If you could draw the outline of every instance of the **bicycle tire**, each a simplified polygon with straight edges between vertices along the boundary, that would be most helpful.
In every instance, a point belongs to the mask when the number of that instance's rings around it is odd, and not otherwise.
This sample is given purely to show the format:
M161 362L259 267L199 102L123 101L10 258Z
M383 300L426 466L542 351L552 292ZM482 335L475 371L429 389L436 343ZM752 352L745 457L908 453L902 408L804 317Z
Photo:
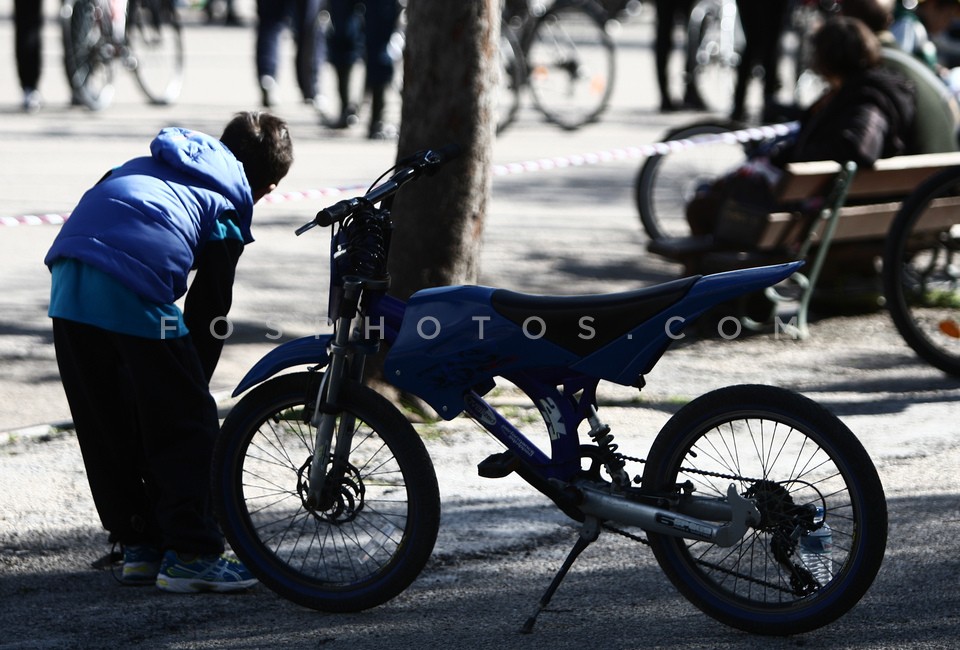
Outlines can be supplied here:
M606 28L606 14L596 3L583 0L557 0L537 21L523 44L523 54L526 65L526 77L535 105L548 121L566 130L575 130L586 124L597 121L608 106L612 95L616 71L615 44Z
M920 358L951 376L960 377L960 165L940 172L923 183L906 199L892 223L887 236L883 256L883 270L884 294L891 317L899 333Z
M167 105L177 101L182 89L184 73L184 56L180 18L173 0L131 0L128 6L127 35L128 58L127 64L133 71L137 82L147 99L154 105Z
M711 137L710 144L692 147L679 146L665 154L655 154L645 159L638 171L634 186L634 196L642 227L651 240L685 237L691 235L686 216L686 206L693 197L699 187L714 180L743 163L747 157L745 146L735 139L723 140ZM693 140L700 136L714 136L742 129L741 123L722 120L708 120L679 127L667 132L662 139L667 142Z
M331 612L354 612L374 607L398 595L416 578L430 557L438 532L440 513L439 492L434 468L422 442L412 426L390 402L367 387L352 382L342 388L338 417L346 413L356 419L350 459L352 469L344 480L340 502L323 512L305 504L306 471L313 449L315 429L308 423L322 373L303 372L279 376L263 383L240 400L226 418L214 450L214 500L223 531L234 552L260 581L284 598L308 608Z
M702 0L693 7L687 32L687 60L693 62L690 80L708 110L728 115L732 108L732 99L736 83L740 59L739 54L743 48L743 33L736 12L736 5L710 0ZM734 31L725 35L722 28L732 21ZM732 7L733 15L724 15L725 7Z
M687 404L670 419L652 444L643 475L643 489L679 497L688 479L698 495L724 497L731 482L742 496L753 498L762 516L734 546L725 549L709 543L650 533L649 540L659 565L679 591L699 609L724 624L753 633L781 636L807 632L832 622L853 607L870 587L882 563L887 539L887 512L881 482L871 459L853 433L833 414L808 398L782 388L743 384L712 391ZM794 552L804 511L809 531L812 520L811 506L823 505L833 535L832 577L824 584L802 577L795 590L789 579L804 566ZM787 570L774 554L799 568Z
M113 48L110 44L109 35L103 30L108 29L97 17L101 11L97 0L63 0L59 15L64 53L64 63L74 102L79 102L94 112L102 110L111 105L114 95L114 69Z
M520 104L522 91L526 74L526 70L521 46L512 28L506 21L501 24L499 79L497 98L496 125L496 132L499 136L515 121Z

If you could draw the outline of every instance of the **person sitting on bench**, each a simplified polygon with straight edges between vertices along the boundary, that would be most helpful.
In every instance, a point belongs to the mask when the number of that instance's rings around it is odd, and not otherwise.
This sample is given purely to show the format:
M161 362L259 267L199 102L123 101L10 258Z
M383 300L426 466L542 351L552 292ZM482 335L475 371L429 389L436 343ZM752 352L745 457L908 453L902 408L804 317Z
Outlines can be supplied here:
M844 0L839 11L843 15L859 18L877 35L881 45L881 65L890 68L912 82L915 90L916 113L923 118L914 120L913 143L918 153L938 153L958 150L958 128L960 124L960 103L944 79L939 76L920 53L907 52L891 30L894 20L894 11L896 0Z
M743 195L761 206L768 202L770 211L781 209L773 197L773 191L785 165L791 162L830 160L842 163L853 161L860 167L871 167L877 159L918 152L912 137L916 111L914 86L907 80L881 64L881 45L877 37L861 20L846 16L832 16L813 35L813 68L828 83L828 90L800 117L800 128L793 135L759 147L741 167L701 188L687 206L687 218L693 235L713 235L721 211L733 195Z

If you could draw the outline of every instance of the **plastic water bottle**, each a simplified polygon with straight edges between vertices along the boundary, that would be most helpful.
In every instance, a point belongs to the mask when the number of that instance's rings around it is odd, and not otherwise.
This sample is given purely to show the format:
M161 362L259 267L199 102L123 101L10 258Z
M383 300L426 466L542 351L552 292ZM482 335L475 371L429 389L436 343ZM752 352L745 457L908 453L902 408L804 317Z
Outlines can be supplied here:
M824 520L824 511L822 507L817 507L814 524L823 523L820 527L801 535L799 542L800 558L803 564L811 573L821 586L825 586L831 579L833 574L832 557L833 542L832 537L832 532L829 526Z

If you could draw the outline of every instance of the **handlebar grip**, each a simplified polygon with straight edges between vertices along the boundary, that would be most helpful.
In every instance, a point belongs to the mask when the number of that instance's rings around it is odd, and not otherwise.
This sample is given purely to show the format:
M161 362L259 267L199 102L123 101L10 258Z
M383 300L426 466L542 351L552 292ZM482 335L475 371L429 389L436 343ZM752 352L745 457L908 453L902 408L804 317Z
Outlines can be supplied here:
M318 212L314 220L315 224L321 227L327 227L342 220L355 210L360 201L356 198L353 198L340 201Z
M335 223L342 221L352 210L359 200L355 199L350 199L342 200L333 205L319 211L316 215L313 220L297 229L294 233L298 236L317 226L324 227L328 227Z

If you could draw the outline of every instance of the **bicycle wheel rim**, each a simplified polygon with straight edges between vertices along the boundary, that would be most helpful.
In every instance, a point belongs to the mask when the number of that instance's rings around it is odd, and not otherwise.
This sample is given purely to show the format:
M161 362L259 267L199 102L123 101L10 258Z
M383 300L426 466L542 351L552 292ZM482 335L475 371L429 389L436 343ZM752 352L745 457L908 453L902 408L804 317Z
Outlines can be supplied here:
M127 36L129 49L127 65L133 69L138 84L151 103L165 105L174 102L180 95L183 79L183 53L181 29L175 7L167 0L139 0L130 4L130 15L127 26Z
M760 386L734 386L711 393L691 403L675 424L668 423L647 460L652 477L644 476L644 486L691 484L697 494L723 496L731 482L739 494L754 499L763 519L732 547L724 548L711 543L650 534L651 545L664 571L694 604L722 622L748 631L776 635L800 633L820 627L842 615L858 601L872 582L881 563L886 543L886 510L882 487L868 455L850 431L836 418L808 399L779 389ZM795 534L801 507L823 506L832 534L831 578L823 584L810 584L802 575L798 586L791 582L796 574L778 560L777 552L810 571L818 565L804 565L786 532Z
M668 153L650 157L643 164L637 176L635 197L640 219L646 233L652 240L685 237L691 234L686 215L686 206L700 189L742 164L746 159L745 146L734 138L711 137L738 129L738 123L706 122L680 128L667 134L665 140L679 143ZM698 137L703 137L703 144L694 144Z
M502 134L515 120L519 107L521 93L525 76L525 68L521 48L509 25L505 21L501 26L501 32L499 54L500 58L498 67L499 79L497 98L496 123L496 134Z
M609 103L615 77L615 50L613 42L606 30L603 18L592 11L589 3L572 2L555 6L538 19L524 51L528 82L536 105L548 120L565 129L572 130L598 119Z
M960 376L960 169L948 171L946 176L916 191L916 200L907 201L891 227L884 262L885 293L892 319L907 343L920 357L935 367L954 376Z
M398 424L384 415L382 398L371 398L369 389L345 390L341 416L355 418L354 442L349 459L351 467L341 485L339 499L322 509L309 506L305 498L316 430L307 422L314 408L304 396L315 393L319 377L295 373L264 384L248 405L238 405L225 422L217 448L216 500L225 534L235 552L261 581L282 596L307 607L327 611L357 611L381 604L403 590L416 576L429 557L437 533L439 502L435 476L421 445L407 445L418 438L395 438Z

